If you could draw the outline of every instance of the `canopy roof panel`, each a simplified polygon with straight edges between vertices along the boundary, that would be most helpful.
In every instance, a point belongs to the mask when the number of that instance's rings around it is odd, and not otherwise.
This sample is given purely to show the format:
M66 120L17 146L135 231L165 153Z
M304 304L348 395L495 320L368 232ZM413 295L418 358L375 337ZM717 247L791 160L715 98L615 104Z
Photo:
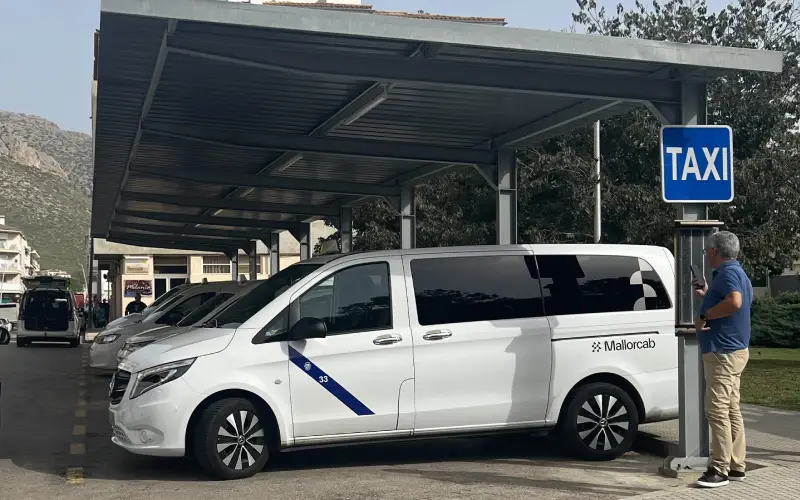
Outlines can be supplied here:
M150 243L148 234L163 242L217 246L265 234L271 230L293 229L299 221L335 216L340 208L373 197L396 197L400 185L417 183L428 177L462 165L495 165L498 150L524 147L645 104L673 116L679 104L681 81L703 81L736 70L781 71L782 53L611 38L435 20L393 17L371 13L232 3L211 0L103 0L97 70L98 88L95 117L95 178L92 235Z

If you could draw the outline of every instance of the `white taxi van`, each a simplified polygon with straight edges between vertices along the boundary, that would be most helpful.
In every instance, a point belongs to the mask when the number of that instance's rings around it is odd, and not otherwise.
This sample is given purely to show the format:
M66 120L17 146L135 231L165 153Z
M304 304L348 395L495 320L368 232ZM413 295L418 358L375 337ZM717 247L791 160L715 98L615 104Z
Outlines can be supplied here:
M287 268L195 330L147 345L123 360L111 383L110 412L114 443L136 454L166 456L192 455L205 472L220 479L244 478L262 470L270 455L282 449L369 441L553 429L574 454L588 460L612 460L630 449L640 423L674 418L678 413L677 346L674 330L672 253L661 247L608 245L517 245L405 250L350 254L308 260Z

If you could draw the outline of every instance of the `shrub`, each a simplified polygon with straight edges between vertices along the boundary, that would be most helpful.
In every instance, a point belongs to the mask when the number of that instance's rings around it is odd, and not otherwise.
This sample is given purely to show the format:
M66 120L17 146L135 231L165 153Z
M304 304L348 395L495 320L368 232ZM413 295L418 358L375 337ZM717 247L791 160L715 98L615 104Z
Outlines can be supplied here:
M800 293L792 292L772 297L759 298L754 301L752 309L752 322L751 345L767 347L800 347Z

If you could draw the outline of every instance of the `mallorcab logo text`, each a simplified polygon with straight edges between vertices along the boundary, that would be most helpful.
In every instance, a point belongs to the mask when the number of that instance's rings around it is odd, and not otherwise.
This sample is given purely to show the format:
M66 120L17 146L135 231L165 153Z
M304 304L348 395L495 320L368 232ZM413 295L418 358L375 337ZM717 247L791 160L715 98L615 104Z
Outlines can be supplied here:
M592 352L609 351L624 351L650 349L656 348L654 339L650 338L638 341L620 340L607 340L602 343L598 341L593 343L592 348Z

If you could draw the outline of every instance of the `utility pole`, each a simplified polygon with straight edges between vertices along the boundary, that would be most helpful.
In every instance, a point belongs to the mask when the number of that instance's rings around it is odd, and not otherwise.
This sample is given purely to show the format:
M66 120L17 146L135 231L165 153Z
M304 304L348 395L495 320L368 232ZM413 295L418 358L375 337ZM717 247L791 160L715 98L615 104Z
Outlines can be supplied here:
M600 138L600 122L599 120L594 123L594 148L595 170L595 196L594 219L594 243L599 243L601 239L601 191Z

